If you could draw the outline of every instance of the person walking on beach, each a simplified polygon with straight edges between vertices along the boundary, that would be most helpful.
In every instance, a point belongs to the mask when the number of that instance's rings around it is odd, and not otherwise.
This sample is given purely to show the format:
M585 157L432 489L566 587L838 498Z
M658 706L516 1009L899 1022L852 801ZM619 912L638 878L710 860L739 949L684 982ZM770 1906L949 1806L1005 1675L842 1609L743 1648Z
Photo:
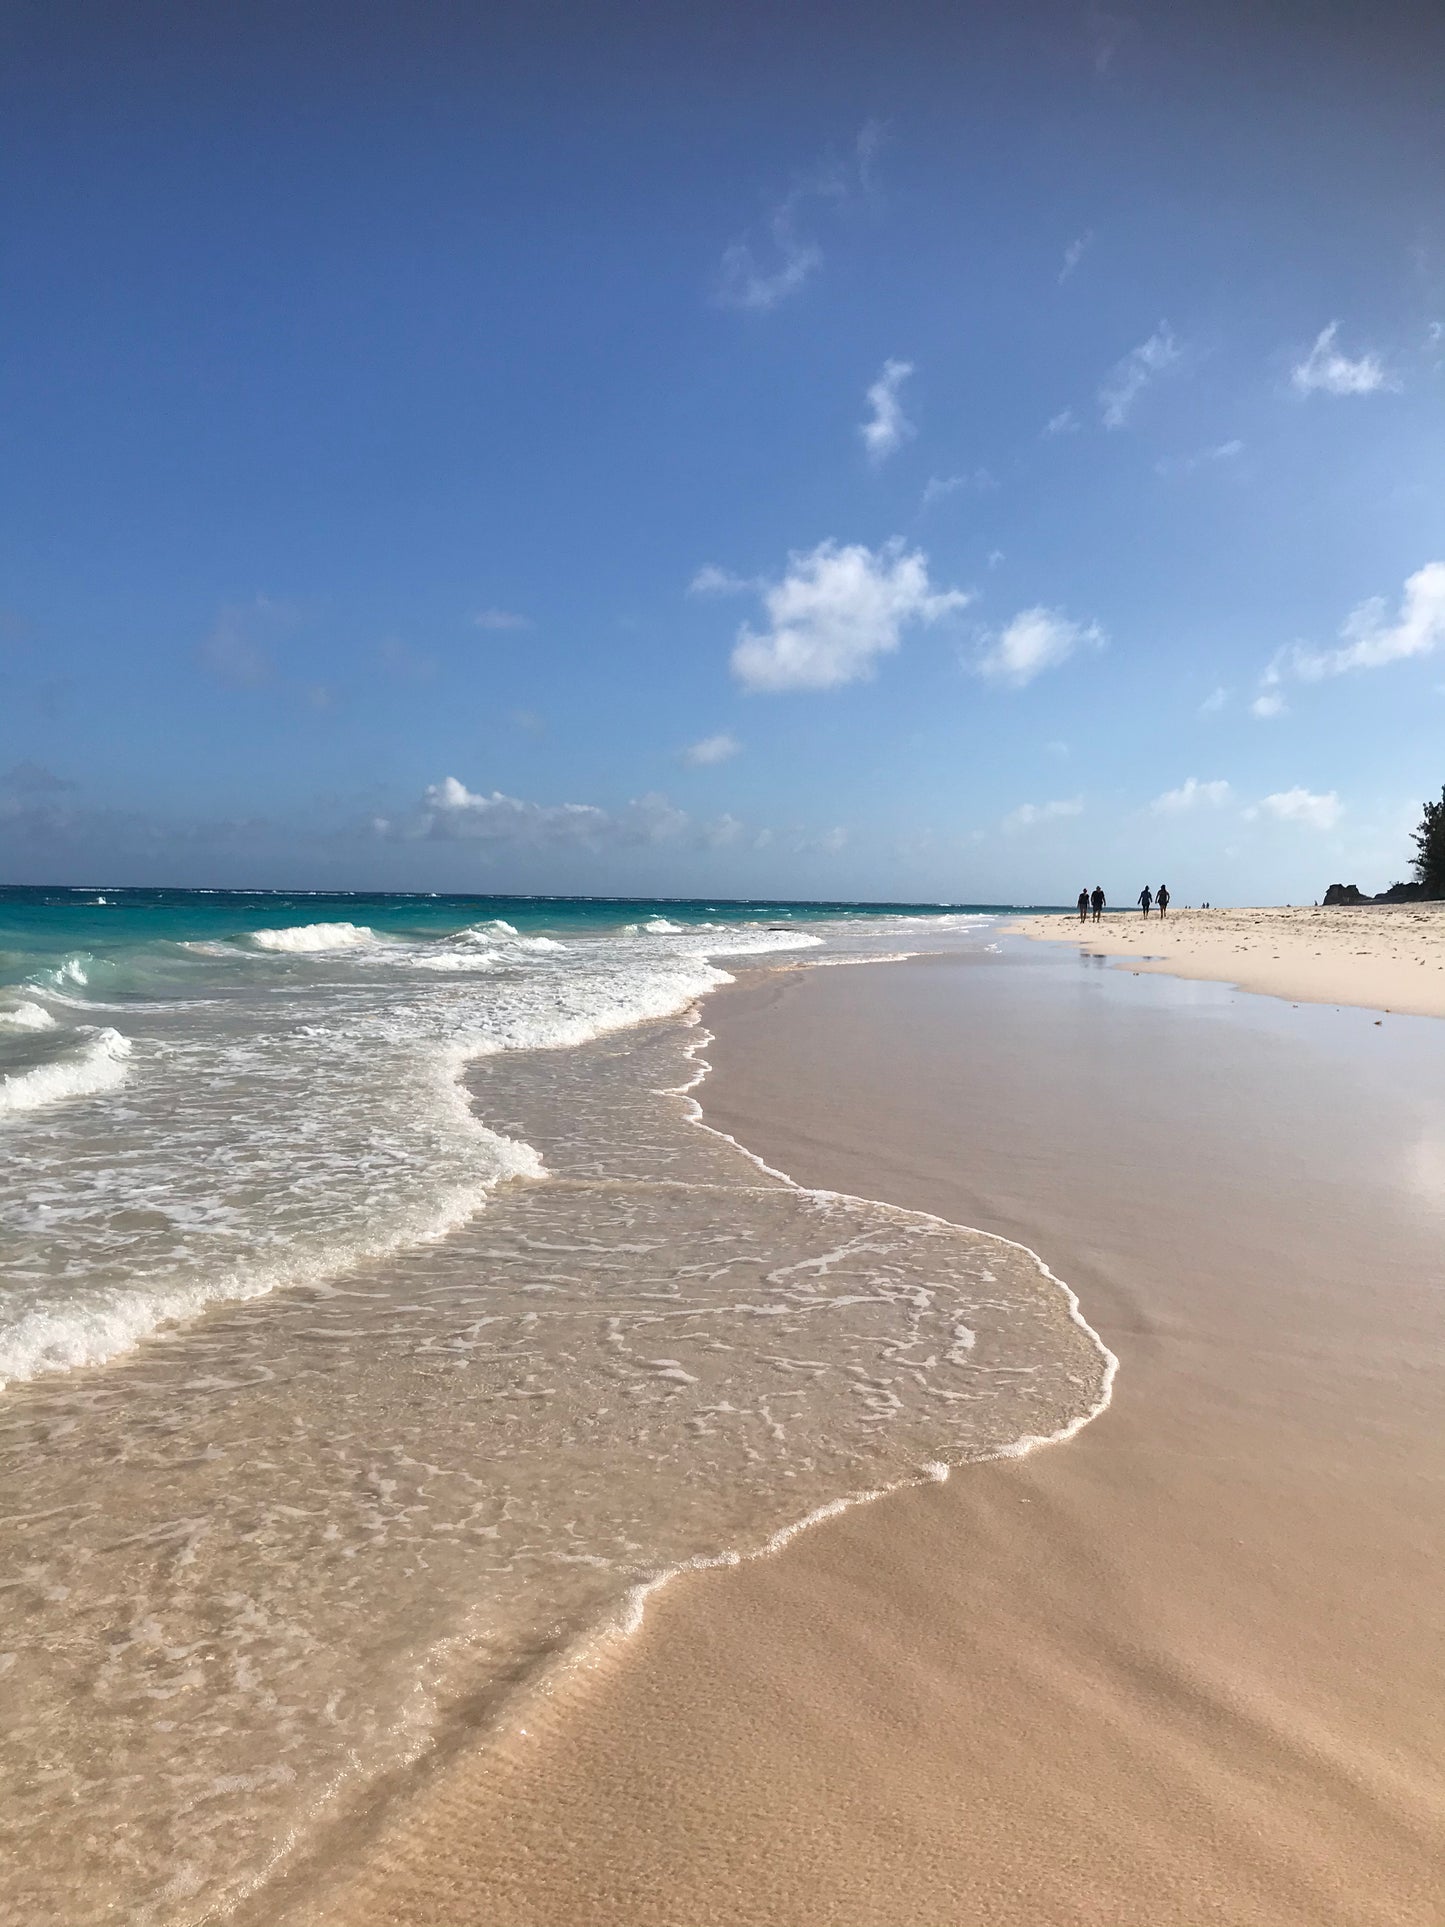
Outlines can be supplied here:
M1161 921L1165 916L1170 898L1170 894L1166 885L1161 882L1156 895L1156 901Z
M1089 900L1092 910L1093 921L1097 923L1100 919L1102 910L1105 906L1106 900L1102 887L1096 884Z
M1080 891L1077 900L1077 906L1080 922L1086 921L1089 912L1090 902L1089 891L1085 888Z
M1143 915L1146 920L1153 902L1153 895L1150 887L1146 885L1141 892L1138 901Z

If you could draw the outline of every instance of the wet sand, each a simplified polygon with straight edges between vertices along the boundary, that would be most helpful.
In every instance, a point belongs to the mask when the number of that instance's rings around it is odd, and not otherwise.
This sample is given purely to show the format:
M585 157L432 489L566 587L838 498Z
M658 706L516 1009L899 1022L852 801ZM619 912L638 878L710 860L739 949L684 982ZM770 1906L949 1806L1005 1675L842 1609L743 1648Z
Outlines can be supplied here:
M1131 911L1107 911L1099 923L1081 924L1073 915L1023 918L1012 928L1038 940L1073 942L1142 970L1224 982L1290 1000L1343 1004L1420 1015L1445 1016L1445 902L1386 905L1170 910L1167 920Z
M799 1179L918 1207L1029 1242L1080 1293L1085 1313L1122 1361L1111 1407L1072 1442L862 1506L799 1535L777 1557L679 1579L652 1600L639 1636L611 1649L499 1739L462 1750L390 1816L304 1919L359 1927L377 1923L779 1923L1002 1923L1002 1927L1421 1926L1440 1921L1445 1826L1440 1566L1445 1547L1445 1025L1283 1003L1088 963L1066 948L1017 944L1000 957L791 974L712 999L714 1074L702 1092L708 1118Z

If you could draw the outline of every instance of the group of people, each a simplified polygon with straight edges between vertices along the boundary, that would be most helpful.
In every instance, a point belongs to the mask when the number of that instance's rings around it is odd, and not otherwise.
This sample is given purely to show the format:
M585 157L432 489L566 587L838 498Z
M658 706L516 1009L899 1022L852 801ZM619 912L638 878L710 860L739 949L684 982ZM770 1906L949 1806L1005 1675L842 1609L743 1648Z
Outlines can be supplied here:
M1092 921L1098 922L1107 901L1102 886L1096 885L1092 891L1081 890L1078 896L1077 905L1080 921L1087 921L1092 913ZM1163 918L1167 913L1170 895L1167 885L1161 883L1156 893L1146 884L1137 899L1143 915L1147 918L1152 908L1157 907L1159 916Z

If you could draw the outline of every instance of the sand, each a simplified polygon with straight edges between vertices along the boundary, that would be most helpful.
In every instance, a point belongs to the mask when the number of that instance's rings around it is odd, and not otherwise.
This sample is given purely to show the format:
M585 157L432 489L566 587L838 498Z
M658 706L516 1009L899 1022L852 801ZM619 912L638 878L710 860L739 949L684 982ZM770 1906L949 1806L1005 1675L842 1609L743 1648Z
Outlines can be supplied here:
M1445 1016L1445 902L1326 908L1171 909L1166 919L1133 911L1106 911L1098 924L1081 925L1075 917L1031 917L1010 926L1032 938L1078 942L1097 955L1136 960L1135 967L1196 979L1224 980L1254 991L1294 1000L1356 1005L1420 1015Z
M957 1468L946 1484L900 1492L811 1529L773 1558L678 1580L653 1599L638 1637L607 1651L517 1729L458 1752L393 1813L301 1918L329 1923L542 1923L1064 1927L1424 1927L1441 1919L1445 1776L1441 1745L1445 1446L1445 1103L1445 1030L1427 1021L1285 1005L1220 988L1105 970L1052 946L1016 945L1017 956L801 973L722 993L708 1007L718 1038L703 1102L715 1121L801 1180L884 1197L1028 1241L1079 1291L1086 1313L1122 1360L1112 1406L1072 1442L1023 1459Z

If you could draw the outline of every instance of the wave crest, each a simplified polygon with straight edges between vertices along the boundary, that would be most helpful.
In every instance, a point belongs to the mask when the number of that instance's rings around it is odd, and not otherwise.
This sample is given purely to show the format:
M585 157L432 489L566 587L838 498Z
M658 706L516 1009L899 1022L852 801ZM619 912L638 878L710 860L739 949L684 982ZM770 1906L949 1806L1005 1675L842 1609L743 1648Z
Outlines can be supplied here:
M280 953L303 953L356 948L377 941L376 934L370 927L342 921L259 930L249 934L249 942L261 950Z
M123 1081L132 1044L120 1033L109 1027L85 1034L85 1042L76 1053L0 1078L0 1117L18 1115L64 1099L96 1095L114 1088Z
M0 1029L19 1031L37 1031L55 1027L55 1018L42 1007L32 1002L22 1001L11 1007L0 1010Z

